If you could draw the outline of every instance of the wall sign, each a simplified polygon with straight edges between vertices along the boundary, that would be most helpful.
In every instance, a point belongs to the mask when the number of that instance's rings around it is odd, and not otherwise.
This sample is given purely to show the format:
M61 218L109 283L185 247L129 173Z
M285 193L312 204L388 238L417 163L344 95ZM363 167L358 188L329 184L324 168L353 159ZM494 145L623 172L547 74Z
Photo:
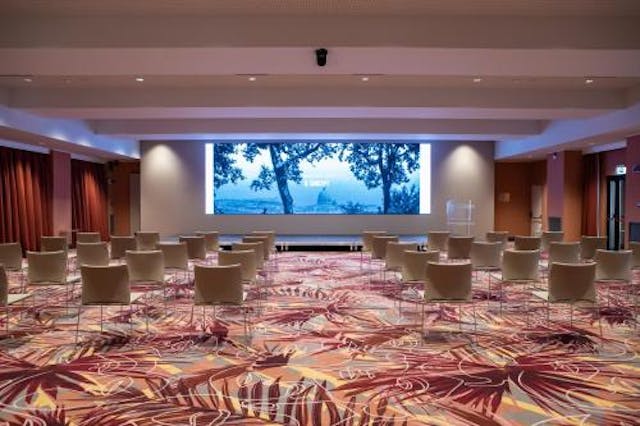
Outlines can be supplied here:
M626 166L624 165L617 165L615 169L615 174L618 175L625 175L626 173Z

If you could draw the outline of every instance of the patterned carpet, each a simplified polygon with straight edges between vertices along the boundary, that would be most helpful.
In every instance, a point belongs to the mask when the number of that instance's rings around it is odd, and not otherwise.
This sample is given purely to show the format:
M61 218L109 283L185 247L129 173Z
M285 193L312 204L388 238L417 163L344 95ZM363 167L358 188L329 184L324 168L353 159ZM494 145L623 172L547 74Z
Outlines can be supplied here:
M420 334L421 307L415 308L415 292L410 286L401 291L394 278L361 270L359 253L282 253L262 289L259 307L255 287L249 294L250 337L244 339L243 308L218 308L216 321L211 308L192 311L190 283L172 276L166 307L161 291L149 286L136 286L133 291L145 291L144 304L128 309L104 308L104 332L99 329L100 308L82 310L79 345L74 345L79 286L72 296L66 287L37 287L35 298L12 310L9 336L3 333L0 342L0 423L39 425L197 425L224 424L359 425L543 425L627 425L640 423L640 340L633 319L633 300L627 287L600 287L603 337L594 312L576 312L570 325L568 308L552 306L549 324L545 304L535 302L531 287L507 284L502 295L498 290L496 275L490 292L487 275L480 273L474 287L476 332L472 306L462 307L462 319L457 306L426 306L424 340ZM15 291L20 278L12 276ZM149 319L149 333L145 329L145 318ZM637 270L633 282L640 283Z

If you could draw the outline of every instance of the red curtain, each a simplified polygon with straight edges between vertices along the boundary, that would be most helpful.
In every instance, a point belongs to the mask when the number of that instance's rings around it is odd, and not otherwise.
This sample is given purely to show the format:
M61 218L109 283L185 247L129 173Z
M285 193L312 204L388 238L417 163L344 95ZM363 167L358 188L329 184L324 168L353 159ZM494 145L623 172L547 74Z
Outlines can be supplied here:
M599 208L597 195L599 184L599 156L597 153L583 156L583 187L582 210L582 235L597 235L597 223L599 219Z
M82 232L100 232L103 241L107 241L109 236L108 225L108 203L107 180L105 166L100 164L77 160L73 159L71 163L72 199L72 228Z
M4 147L0 147L0 242L20 242L24 250L39 250L40 235L51 235L53 226L52 221L52 199L51 164L48 155Z

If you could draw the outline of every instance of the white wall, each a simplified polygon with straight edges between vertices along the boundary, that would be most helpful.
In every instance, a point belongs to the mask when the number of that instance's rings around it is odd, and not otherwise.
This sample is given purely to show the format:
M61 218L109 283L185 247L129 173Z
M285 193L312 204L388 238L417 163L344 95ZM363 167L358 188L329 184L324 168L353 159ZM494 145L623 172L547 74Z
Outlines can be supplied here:
M480 236L492 229L494 222L494 175L493 142L432 142L432 215L387 216L369 215L356 216L344 215L267 215L227 216L205 215L204 186L204 141L141 141L141 229L159 231L164 237L187 233L201 229L217 230L230 234L240 234L259 229L273 229L280 234L356 234L365 229L380 229L399 234L422 234L431 229L446 229L445 203L447 199L472 200L476 205L474 234Z

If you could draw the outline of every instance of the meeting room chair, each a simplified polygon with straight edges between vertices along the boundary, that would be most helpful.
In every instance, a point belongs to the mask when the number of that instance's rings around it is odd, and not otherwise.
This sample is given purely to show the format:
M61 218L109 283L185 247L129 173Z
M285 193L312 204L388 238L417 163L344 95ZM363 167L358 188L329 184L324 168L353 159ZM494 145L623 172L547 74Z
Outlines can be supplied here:
M97 243L101 242L101 236L99 232L77 232L76 235L76 244L81 243Z
M13 242L9 243L0 243L0 264L4 265L5 272L18 273L20 276L21 285L23 285L25 276L23 266L22 248L20 242Z
M365 259L365 255L366 253L369 261L372 255L373 245L373 237L378 236L387 235L387 231L375 230L366 230L362 232L361 236L362 240L362 245L360 253L360 265L362 270L363 263Z
M554 262L561 263L581 263L580 254L580 242L555 242L551 241L549 245L548 250L548 259L549 265Z
M489 231L487 232L486 233L486 241L489 242L500 242L502 245L502 250L506 249L507 248L509 232L507 231Z
M166 272L173 273L175 277L179 271L183 272L183 277L188 280L189 274L189 267L187 245L186 243L176 242L178 243L170 242L159 242L156 246L158 250L163 253L163 265Z
M502 313L504 298L504 290L505 284L522 284L525 289L531 284L535 285L540 279L539 268L540 254L540 250L522 250L508 249L503 252L501 269L502 273L502 278L500 282L500 313Z
M594 259L598 249L606 249L607 240L605 236L586 236L582 235L581 238L581 259L587 261Z
M132 293L130 289L130 283L127 265L118 264L120 265L100 266L94 266L84 265L80 267L82 282L82 291L81 302L78 308L78 314L76 328L76 343L77 345L82 311L82 307L93 306L100 306L100 331L102 334L103 328L103 306L128 306L141 300L145 293ZM130 328L133 329L133 312L130 312ZM148 316L145 315L146 330L148 333Z
M255 243L259 242L263 244L263 249L264 255L262 260L267 261L270 259L270 249L269 249L271 241L270 237L267 235L246 235L242 237L242 243Z
M477 272L485 272L485 275L488 276L488 294L490 299L491 294L492 272L498 271L501 269L502 257L502 242L499 241L495 242L476 241L471 244L470 255L470 260L473 270L476 274L476 281L478 281L477 276Z
M233 250L235 251L220 250L218 253L218 265L225 266L239 264L241 265L242 276L242 280L247 283L254 284L256 281L257 272L256 255L254 250Z
M620 284L627 287L628 292L628 297L631 297L631 287L627 285L630 284L632 279L632 272L631 268L632 254L632 250L622 250L618 251L598 249L594 258L596 265L595 280L600 283L607 284L607 305L610 305L610 291L612 287L619 287Z
M473 236L449 236L447 243L447 257L449 260L462 259L469 259L472 245L474 238Z
M163 252L159 250L141 251L127 251L125 255L127 270L128 268L129 281L134 282L164 284L164 257Z
M156 249L156 244L160 241L160 237L159 232L151 231L137 231L135 234L137 247L135 248L139 251L147 251Z
M133 251L137 250L137 246L136 237L131 235L129 236L119 236L111 235L110 238L110 258L114 260L120 260L124 259L127 251Z
M189 259L196 260L206 260L206 244L204 236L179 236L179 242L184 242L187 246L187 250Z
M549 252L549 247L552 242L562 242L564 239L564 231L543 231L541 235L541 247L543 252Z
M205 241L205 247L207 252L217 252L219 249L219 231L195 231L193 235L204 237Z
M420 250L405 250L402 260L401 275L401 293L398 298L399 314L402 315L402 292L405 286L413 284L419 284L422 290L424 287L424 282L426 275L426 264L429 262L440 262L440 252L437 250L428 250L424 251Z
M78 266L86 265L99 266L105 266L109 264L110 259L108 249L108 244L105 242L99 242L83 243L79 242L76 246L76 260Z
M232 243L232 251L236 251L253 250L255 255L256 266L257 270L263 270L265 260L264 255L265 249L264 244L261 240L256 242L238 242Z
M388 241L386 247L385 264L383 272L383 281L386 281L386 272L401 272L404 260L405 251L417 251L417 243Z
M632 252L632 269L640 269L640 242L629 242L629 247Z
M550 325L550 304L566 304L570 306L570 326L573 326L573 317L575 307L584 308L592 308L597 315L599 323L600 335L602 335L602 328L600 310L598 305L597 294L595 287L596 263L558 263L554 262L550 266L547 291L534 291L533 294L546 303L547 321Z
M27 273L27 281L29 285L38 284L55 284L64 285L67 281L67 253L61 250L59 251L35 252L31 251L27 251L27 262L28 266Z
M40 236L41 250L42 252L59 251L64 251L66 255L68 251L68 241L66 236Z
M441 252L446 252L448 245L448 240L450 235L450 231L429 231L427 234L427 250L437 250Z
M0 302L4 307L6 317L5 318L5 330L8 334L10 326L10 307L15 304L24 300L32 295L29 293L22 293L18 294L14 293L9 294L9 281L5 269L4 265L0 264Z
M424 287L424 303L422 303L421 330L421 335L424 339L424 330L425 310L426 304L457 304L459 317L458 322L462 332L462 305L465 304L471 305L473 313L474 325L474 331L477 331L477 325L475 307L472 296L472 267L471 263L442 263L428 262L426 268Z
M541 237L535 236L526 236L518 235L514 237L514 250L537 250L541 249Z
M216 306L233 306L242 308L244 315L244 337L247 341L248 331L250 327L248 319L248 309L245 304L247 294L244 290L243 285L243 273L241 264L232 264L228 265L194 265L194 274L195 278L194 283L195 292L191 318L193 318L195 306L202 306L203 322L205 322L205 306L213 306L213 321L215 322L217 318L216 311Z

